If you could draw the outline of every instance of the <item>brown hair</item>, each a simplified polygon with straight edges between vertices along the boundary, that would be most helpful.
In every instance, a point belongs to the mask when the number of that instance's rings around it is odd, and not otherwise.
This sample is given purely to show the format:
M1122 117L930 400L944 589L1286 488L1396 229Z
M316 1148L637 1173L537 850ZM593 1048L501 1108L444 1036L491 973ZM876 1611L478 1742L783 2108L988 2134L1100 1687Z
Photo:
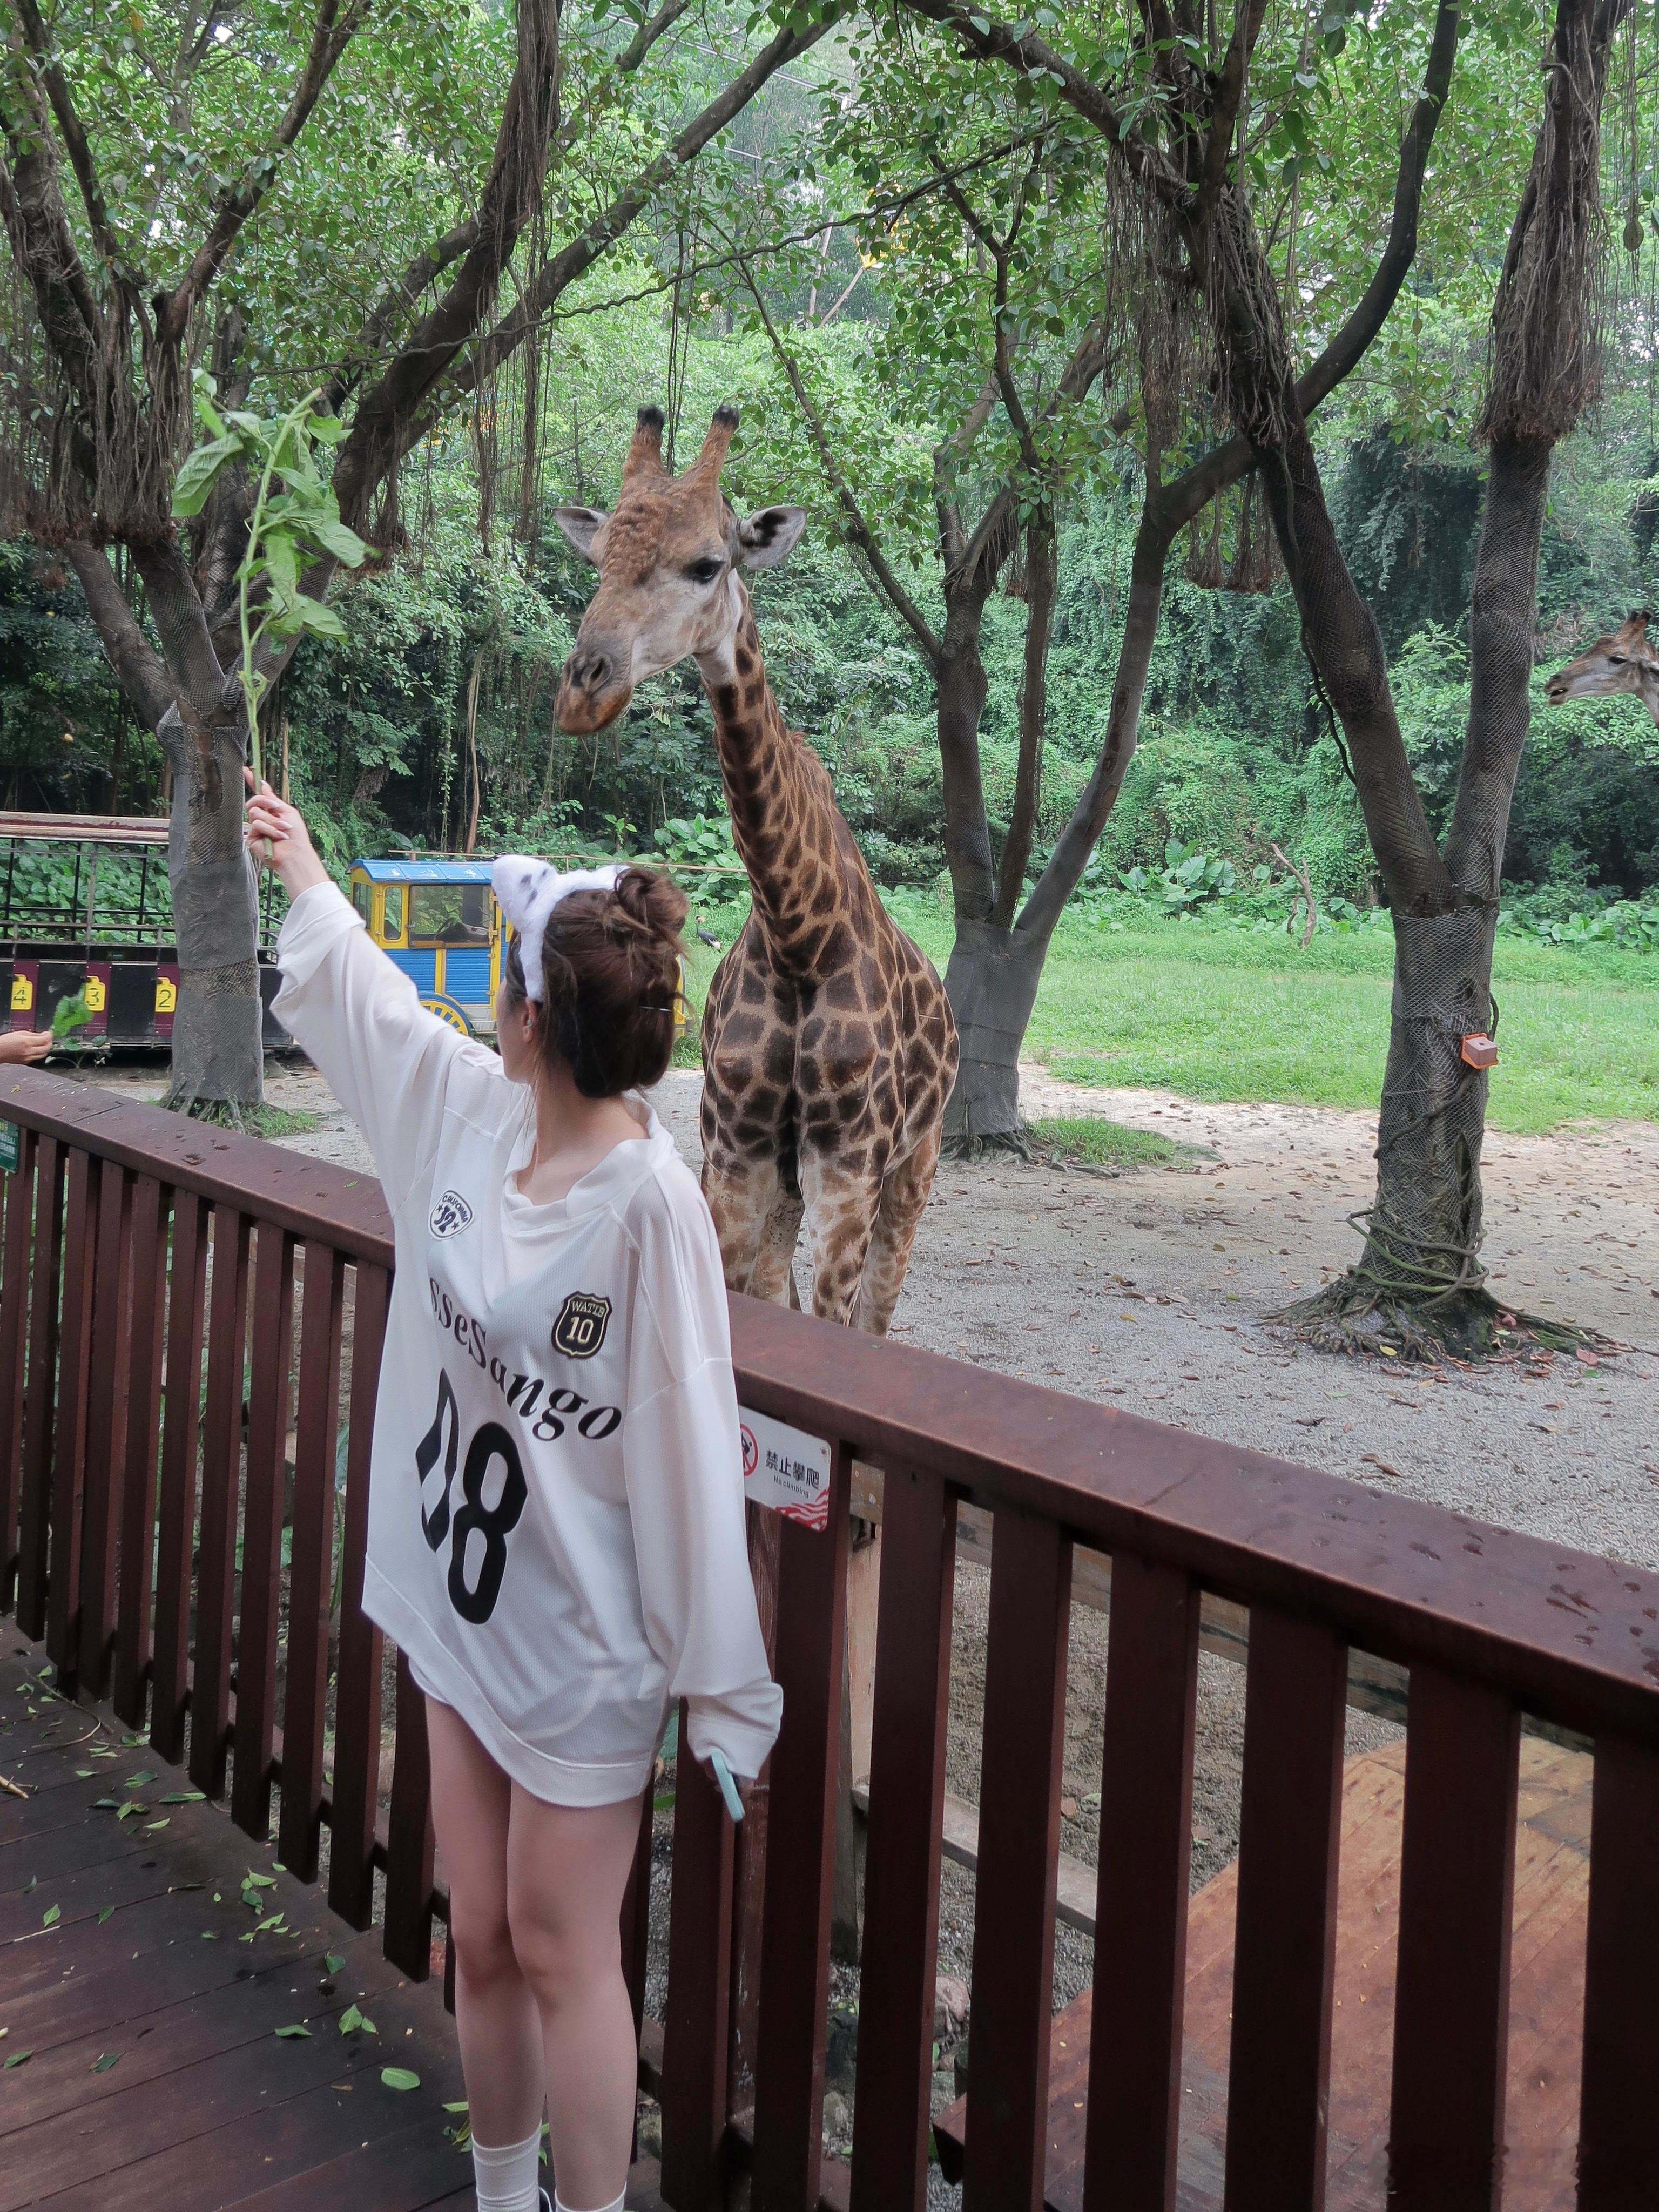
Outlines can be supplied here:
M657 1083L666 1070L672 1053L682 944L679 933L689 907L686 896L667 875L629 866L611 890L574 892L560 902L549 919L543 945L544 1017L538 1033L538 1050L546 1062L566 1064L580 1094L598 1099ZM501 970L514 1005L526 1000L520 945L515 935L507 945Z

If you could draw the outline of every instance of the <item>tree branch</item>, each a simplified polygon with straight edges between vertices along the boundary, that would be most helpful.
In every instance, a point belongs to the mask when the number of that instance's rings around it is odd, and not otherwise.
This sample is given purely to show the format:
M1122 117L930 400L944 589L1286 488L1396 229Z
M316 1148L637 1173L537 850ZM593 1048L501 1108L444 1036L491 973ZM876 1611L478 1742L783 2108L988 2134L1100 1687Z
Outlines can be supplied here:
M174 690L160 658L149 643L121 590L106 553L84 541L70 540L64 550L78 578L106 655L131 707L153 732L174 700Z
M0 162L0 214L9 234L17 266L29 282L48 343L83 404L95 396L99 349L104 342L104 323L76 248L61 191L51 125L34 70L15 46L3 58L5 97L0 100L8 159Z
M278 173L278 157L297 141L342 53L361 25L372 0L349 0L342 14L339 0L319 0L307 62L268 152L256 157L222 197L209 232L197 252L186 273L167 302L157 335L175 345L182 337L191 308L213 283L239 233L258 206Z
M748 103L776 70L812 47L830 27L825 21L802 33L781 32L602 213L543 267L512 312L495 326L451 381L452 392L465 394L485 382L513 352L565 289L592 265L635 220L641 211Z
M90 147L52 41L33 0L15 0L26 42L34 57L77 182L94 244L112 271L121 250L110 225Z
M1199 220L1206 218L1221 189L1249 67L1265 13L1265 0L1237 0L1234 25L1219 76L1211 116L1199 194Z
M773 349L795 397L828 481L844 514L846 538L863 553L883 594L915 637L931 667L937 669L941 643L923 613L899 581L876 539L853 489L835 459L823 421L811 401L798 362L781 340L747 263L739 264L746 285L754 299Z

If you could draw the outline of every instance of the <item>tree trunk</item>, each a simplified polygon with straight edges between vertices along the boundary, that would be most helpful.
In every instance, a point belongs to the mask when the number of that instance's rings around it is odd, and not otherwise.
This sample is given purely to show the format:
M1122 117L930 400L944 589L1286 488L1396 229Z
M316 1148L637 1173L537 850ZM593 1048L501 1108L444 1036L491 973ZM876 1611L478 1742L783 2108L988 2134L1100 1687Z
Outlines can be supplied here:
M1048 940L1048 935L959 917L945 978L946 991L957 1021L960 1048L959 1073L944 1119L944 1141L951 1156L973 1156L988 1148L1023 1149L1018 1103L1018 1056L1040 982Z
M176 1111L223 1105L238 1115L263 1103L262 1008L258 966L258 904L254 870L243 842L243 763L246 757L245 718L210 721L181 697L161 718L157 732L173 772L168 869L180 975L172 1042L172 1080L167 1103Z
M1337 1284L1291 1311L1312 1340L1331 1349L1352 1349L1358 1340L1431 1358L1446 1348L1465 1358L1491 1349L1498 1306L1486 1290L1478 1254L1482 1235L1480 1164L1489 1077L1462 1057L1464 1036L1492 1030L1496 1018L1489 986L1496 915L1491 908L1468 908L1437 916L1395 915L1395 982L1391 1034L1378 1128L1376 1191L1364 1219L1365 1245L1358 1261Z

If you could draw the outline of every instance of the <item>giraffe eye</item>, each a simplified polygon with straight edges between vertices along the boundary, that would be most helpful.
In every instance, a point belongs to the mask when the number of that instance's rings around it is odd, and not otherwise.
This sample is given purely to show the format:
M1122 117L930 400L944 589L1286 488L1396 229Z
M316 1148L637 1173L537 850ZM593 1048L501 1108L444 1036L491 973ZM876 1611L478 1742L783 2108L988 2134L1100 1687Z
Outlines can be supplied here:
M684 573L689 580L696 584L704 584L713 581L722 571L725 562L712 557L704 557L689 565Z
M1626 665L1626 656L1613 654L1609 656L1610 665L1616 666Z

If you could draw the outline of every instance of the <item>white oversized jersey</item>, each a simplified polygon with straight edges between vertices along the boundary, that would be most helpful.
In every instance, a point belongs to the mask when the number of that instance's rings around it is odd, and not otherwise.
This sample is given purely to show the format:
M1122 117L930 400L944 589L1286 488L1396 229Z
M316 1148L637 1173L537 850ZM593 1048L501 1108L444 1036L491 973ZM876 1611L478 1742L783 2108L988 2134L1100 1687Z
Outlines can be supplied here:
M373 1436L364 1609L404 1650L422 1689L456 1709L507 1772L541 1799L573 1806L619 1802L644 1788L672 1699L689 1699L690 1752L721 1750L738 1775L756 1776L778 1732L781 1693L769 1679L746 1557L739 1432L725 1290L714 1226L696 1182L645 1102L630 1098L643 1134L618 1145L561 1200L532 1203L515 1187L535 1139L532 1092L506 1079L497 1056L422 1009L413 985L369 940L351 906L331 884L297 898L280 933L278 1014L366 1135L394 1219L397 1262Z

